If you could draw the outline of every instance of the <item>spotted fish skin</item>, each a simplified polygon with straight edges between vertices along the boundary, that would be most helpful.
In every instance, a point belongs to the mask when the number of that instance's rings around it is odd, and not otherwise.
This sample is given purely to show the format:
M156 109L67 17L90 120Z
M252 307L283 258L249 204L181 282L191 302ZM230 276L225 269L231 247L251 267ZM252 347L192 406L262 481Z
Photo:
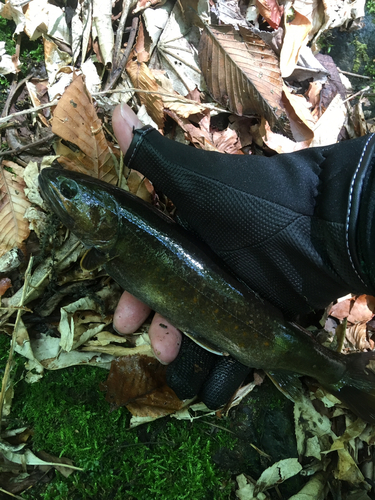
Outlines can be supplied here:
M357 399L354 393L375 391L375 374L365 369L369 361L375 358L375 352L346 356L323 347L307 332L293 323L285 321L281 313L234 277L211 251L200 242L195 241L191 234L168 217L142 200L121 189L76 172L45 168L39 176L40 188L43 196L64 224L91 250L83 265L89 268L93 261L103 264L106 271L121 286L151 307L188 335L231 355L246 366L273 371L289 371L313 377L352 407L358 407L357 401L353 406L347 399ZM375 392L368 410L356 412L368 420L375 419ZM347 387L353 388L346 398Z

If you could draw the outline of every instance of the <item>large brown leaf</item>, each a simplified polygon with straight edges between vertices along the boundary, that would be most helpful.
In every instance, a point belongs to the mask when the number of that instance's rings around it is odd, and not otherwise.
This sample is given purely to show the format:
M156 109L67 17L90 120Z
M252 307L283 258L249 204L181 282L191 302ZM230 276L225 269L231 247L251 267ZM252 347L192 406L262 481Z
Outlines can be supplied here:
M30 232L28 221L24 218L25 210L31 206L30 202L26 198L24 193L25 183L23 177L23 168L11 161L4 161L0 167L0 256L1 256L16 246L25 252L25 247L24 242ZM8 167L9 171L3 167Z
M214 99L234 113L241 115L247 115L256 114L265 117L271 125L283 129L283 122L286 118L281 101L282 91L282 82L278 60L275 54L263 40L251 31L240 27L239 33L231 26L216 26L215 28L206 26L202 34L199 49L201 68L209 90Z
M79 147L82 153L77 155L72 152L66 155L68 159L60 158L59 162L65 165L68 170L76 170L107 182L113 184L117 183L117 176L112 155L102 128L102 124L96 113L91 97L84 83L83 75L75 78L71 84L66 90L59 102L54 112L52 130L55 134Z

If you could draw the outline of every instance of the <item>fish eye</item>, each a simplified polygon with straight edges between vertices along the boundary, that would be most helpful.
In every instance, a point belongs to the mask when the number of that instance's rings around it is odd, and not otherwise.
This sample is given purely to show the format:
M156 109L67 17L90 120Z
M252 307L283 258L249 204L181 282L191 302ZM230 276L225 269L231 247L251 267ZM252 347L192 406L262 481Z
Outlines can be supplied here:
M64 198L71 199L75 197L77 195L78 191L78 187L77 183L73 180L69 179L62 179L61 183L60 184L60 191Z

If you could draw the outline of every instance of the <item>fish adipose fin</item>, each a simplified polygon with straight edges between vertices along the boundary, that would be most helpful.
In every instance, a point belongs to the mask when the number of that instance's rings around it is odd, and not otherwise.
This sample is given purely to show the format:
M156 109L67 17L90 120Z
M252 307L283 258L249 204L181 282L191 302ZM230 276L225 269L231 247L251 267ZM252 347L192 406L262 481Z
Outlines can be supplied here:
M336 384L327 385L321 384L326 389L339 399L357 415L361 417L363 420L373 424L375 423L375 351L371 352L348 354L345 358L347 369L341 380Z

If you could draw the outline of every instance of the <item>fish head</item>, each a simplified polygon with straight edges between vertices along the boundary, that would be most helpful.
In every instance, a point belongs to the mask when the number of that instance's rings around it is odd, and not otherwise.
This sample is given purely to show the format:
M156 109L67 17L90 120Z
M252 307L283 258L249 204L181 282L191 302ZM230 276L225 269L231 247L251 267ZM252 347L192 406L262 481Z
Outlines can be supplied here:
M114 187L91 177L75 171L64 170L50 167L43 169L39 176L39 186L43 198L67 228L71 230L85 245L103 251L109 250L117 240L119 228L118 204L111 191Z

